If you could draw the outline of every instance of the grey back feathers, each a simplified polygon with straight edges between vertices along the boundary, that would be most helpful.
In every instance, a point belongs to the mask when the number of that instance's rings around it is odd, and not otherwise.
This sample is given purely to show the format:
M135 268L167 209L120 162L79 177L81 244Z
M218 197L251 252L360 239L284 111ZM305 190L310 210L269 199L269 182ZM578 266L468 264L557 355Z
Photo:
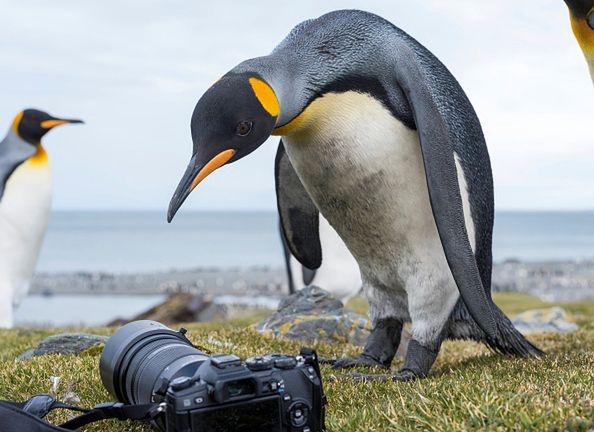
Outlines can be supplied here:
M6 136L0 143L0 201L4 194L6 183L11 175L18 166L36 153L36 147L23 140L11 129Z

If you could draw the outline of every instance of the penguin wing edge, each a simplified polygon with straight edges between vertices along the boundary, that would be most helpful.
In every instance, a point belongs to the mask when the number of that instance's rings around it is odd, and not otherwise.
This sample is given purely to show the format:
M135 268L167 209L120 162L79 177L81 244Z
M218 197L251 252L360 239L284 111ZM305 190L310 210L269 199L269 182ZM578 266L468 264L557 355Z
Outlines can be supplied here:
M311 270L319 268L322 261L322 253L319 232L319 212L302 184L287 155L281 139L279 144L275 160L275 178L278 213L280 217L282 235L292 255L305 267Z
M456 129L462 126L455 110L451 108L450 92L460 90L452 76L451 82L440 83L435 77L439 72L434 69L435 65L430 58L406 44L401 45L397 54L395 72L397 83L403 91L412 111L420 141L432 211L447 261L462 298L472 317L483 331L490 337L496 337L498 331L491 301L485 293L476 260L470 244L465 224L462 201L455 163L454 152L455 145L474 145L475 143L463 142L465 134L457 133ZM439 88L443 84L444 88Z

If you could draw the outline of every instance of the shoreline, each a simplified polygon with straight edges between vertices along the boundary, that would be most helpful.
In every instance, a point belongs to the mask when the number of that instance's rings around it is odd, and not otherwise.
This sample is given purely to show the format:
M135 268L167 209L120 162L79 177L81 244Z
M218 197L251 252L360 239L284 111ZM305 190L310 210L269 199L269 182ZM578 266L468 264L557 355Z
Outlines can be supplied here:
M284 267L265 267L259 266L243 268L236 267L222 268L209 267L153 272L114 273L108 272L87 272L83 271L52 273L43 272L35 274L29 295L149 295L185 292L219 295L251 295L279 297L288 293ZM546 301L574 301L594 299L594 260L524 261L511 259L493 264L492 292L518 292L532 295Z

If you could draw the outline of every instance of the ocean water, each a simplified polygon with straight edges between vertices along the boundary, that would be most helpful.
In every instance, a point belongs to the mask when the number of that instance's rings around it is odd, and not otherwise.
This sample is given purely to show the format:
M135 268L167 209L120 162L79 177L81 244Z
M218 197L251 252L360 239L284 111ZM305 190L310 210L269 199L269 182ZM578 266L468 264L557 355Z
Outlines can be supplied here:
M171 225L166 223L164 212L53 212L37 270L47 272L99 271L114 272L145 272L202 267L247 267L258 266L281 267L283 263L276 212L193 212L182 211ZM512 258L528 261L585 259L594 257L594 212L499 212L496 216L494 239L494 257L496 261ZM31 294L15 312L15 323L20 326L102 325L116 318L131 317L162 301L164 296L55 295L50 297Z
M58 211L53 213L38 264L38 271L47 272L91 271L128 272L162 271L198 267L246 267L257 266L280 267L283 263L276 212L181 212L171 224L166 224L164 212L116 212ZM495 261L513 258L528 261L582 259L594 258L594 212L497 212L496 217L493 252Z

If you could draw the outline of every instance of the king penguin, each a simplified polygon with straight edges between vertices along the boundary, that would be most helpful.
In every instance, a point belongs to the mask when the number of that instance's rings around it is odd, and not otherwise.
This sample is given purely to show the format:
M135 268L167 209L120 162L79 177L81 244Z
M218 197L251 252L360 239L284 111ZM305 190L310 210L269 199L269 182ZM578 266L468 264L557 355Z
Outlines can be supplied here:
M47 225L51 203L52 183L51 170L47 154L41 143L42 138L49 130L64 124L83 123L79 120L57 118L36 109L26 109L16 115L6 136L0 143L0 327L11 327L13 323L13 311L27 293Z
M564 0L569 9L570 15L570 21L573 32L583 52L587 62L592 80L594 85L594 0Z
M504 354L528 357L542 355L541 351L522 336L491 299L493 188L490 161L480 123L465 93L446 67L420 43L386 20L374 14L355 10L340 10L300 23L269 55L243 61L208 89L198 102L191 118L193 156L169 204L169 222L193 189L212 172L253 152L271 135L282 136L275 161L277 203L285 238L292 253L307 269L319 268L322 258L318 227L320 213L329 221L358 263L373 328L361 356L339 359L335 367L370 366L390 367L398 346L403 323L411 321L412 333L403 368L390 378L400 381L424 377L429 373L444 338L472 339L485 342L491 349Z

